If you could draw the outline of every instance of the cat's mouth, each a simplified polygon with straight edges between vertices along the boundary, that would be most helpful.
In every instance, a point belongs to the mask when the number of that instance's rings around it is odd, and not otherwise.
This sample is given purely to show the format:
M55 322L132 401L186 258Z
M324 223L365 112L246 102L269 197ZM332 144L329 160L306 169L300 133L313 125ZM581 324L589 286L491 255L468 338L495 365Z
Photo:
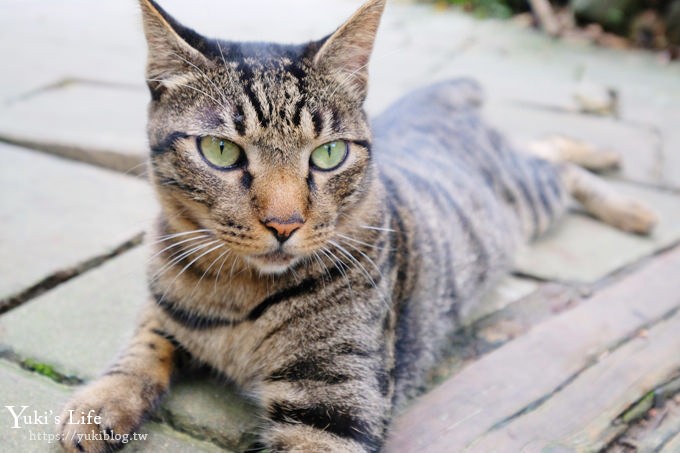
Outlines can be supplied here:
M261 272L268 273L283 273L293 265L297 258L296 256L285 252L278 248L277 250L258 255L255 255L248 257L248 261L255 265Z
M295 257L281 250L274 250L276 251L266 253L261 255L258 255L257 258L263 261L271 263L285 264L289 264Z

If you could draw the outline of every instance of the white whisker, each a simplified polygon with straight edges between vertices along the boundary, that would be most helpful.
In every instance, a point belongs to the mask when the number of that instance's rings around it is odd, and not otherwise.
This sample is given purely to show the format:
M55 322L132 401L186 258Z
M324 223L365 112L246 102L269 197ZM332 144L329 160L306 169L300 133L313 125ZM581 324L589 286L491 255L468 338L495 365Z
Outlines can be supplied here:
M226 244L222 243L202 253L191 261L185 266L181 270L166 287L166 289L162 296L161 295L160 301L164 300L167 293L172 287L175 281L191 266L201 258L206 255L216 250L217 250Z
M150 280L152 282L156 281L168 270L174 265L180 262L185 258L202 249L210 246L220 241L216 240L214 241L210 241L204 242L181 254L164 265Z
M346 249L339 244L333 241L327 241L332 245L336 247L343 255L347 256L354 265L356 267L365 275L369 282L372 286L378 293L382 301L387 305L388 305L387 299L380 289L375 281L363 264ZM372 260L368 259L377 270L382 279L382 274L379 269ZM363 256L367 256L362 252L361 252Z
M341 253L350 259L350 261L362 271L374 288L377 288L377 285L374 280L362 264L346 249L339 244L333 241L327 241L332 245L338 249Z
M363 225L361 225L360 228L372 230L381 231L387 232L396 233L397 231L393 229L378 227Z
M223 267L227 260L229 256L225 256L220 265L217 272L214 283L214 288L213 293L214 295L217 291L217 285ZM236 258L237 257L233 256L232 258L235 262Z
M196 233L203 232L209 233L211 231L208 229L195 229L197 230L186 231L178 233L171 234L160 236L157 237L157 241L150 243L153 244L177 237L179 237L187 235Z
M337 236L348 241L350 241L364 246L378 250L380 248L375 245L364 242L353 238L349 236L338 233L336 233Z
M189 238L172 244L164 248L156 253L150 257L149 257L147 261L149 262L158 256L167 251L171 249L179 246L182 244L202 239L210 238L210 236L206 235L201 235L201 236Z
M221 253L218 257L214 259L211 263L204 271L200 278L195 285L187 299L191 299L192 298L194 293L197 289L199 286L201 282L210 270L222 257L230 252L229 248L227 250ZM219 246L222 247L227 246L224 243Z
M346 282L350 292L350 295L353 299L354 295L351 283L345 271L345 269L349 270L350 268L338 257L329 249L323 246L319 251L325 255L335 266L341 274Z
M381 278L385 278L384 277L380 269L370 257L358 248L350 243L344 242L344 244L350 247L356 251L364 257L376 270L379 274Z

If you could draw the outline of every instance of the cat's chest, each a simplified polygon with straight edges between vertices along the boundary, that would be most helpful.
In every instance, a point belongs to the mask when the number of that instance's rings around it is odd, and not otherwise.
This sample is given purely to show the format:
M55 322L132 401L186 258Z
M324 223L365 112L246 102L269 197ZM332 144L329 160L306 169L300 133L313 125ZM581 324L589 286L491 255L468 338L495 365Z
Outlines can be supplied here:
M196 330L181 326L169 320L166 329L193 358L214 368L240 385L245 386L260 377L262 368L261 364L263 335L258 332L258 327L248 323L235 326L227 326Z

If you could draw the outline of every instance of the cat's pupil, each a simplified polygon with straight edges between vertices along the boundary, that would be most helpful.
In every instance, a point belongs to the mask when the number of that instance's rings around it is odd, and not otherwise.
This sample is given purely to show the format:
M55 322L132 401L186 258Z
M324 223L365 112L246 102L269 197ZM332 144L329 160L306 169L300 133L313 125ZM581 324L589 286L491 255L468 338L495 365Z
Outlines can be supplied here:
M220 149L220 153L223 154L224 148L225 145L223 140L221 140L219 144Z
M326 145L326 149L328 154L329 159L331 156L332 148L336 145L334 144L329 144L331 145Z

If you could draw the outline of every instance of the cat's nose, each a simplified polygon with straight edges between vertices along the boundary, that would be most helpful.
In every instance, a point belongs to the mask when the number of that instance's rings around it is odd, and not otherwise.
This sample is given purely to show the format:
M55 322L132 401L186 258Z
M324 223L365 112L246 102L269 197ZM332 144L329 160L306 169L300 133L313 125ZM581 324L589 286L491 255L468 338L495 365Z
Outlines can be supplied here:
M282 243L286 241L293 233L301 228L305 221L298 214L286 219L274 218L268 218L262 221L266 228L271 231L279 242Z

